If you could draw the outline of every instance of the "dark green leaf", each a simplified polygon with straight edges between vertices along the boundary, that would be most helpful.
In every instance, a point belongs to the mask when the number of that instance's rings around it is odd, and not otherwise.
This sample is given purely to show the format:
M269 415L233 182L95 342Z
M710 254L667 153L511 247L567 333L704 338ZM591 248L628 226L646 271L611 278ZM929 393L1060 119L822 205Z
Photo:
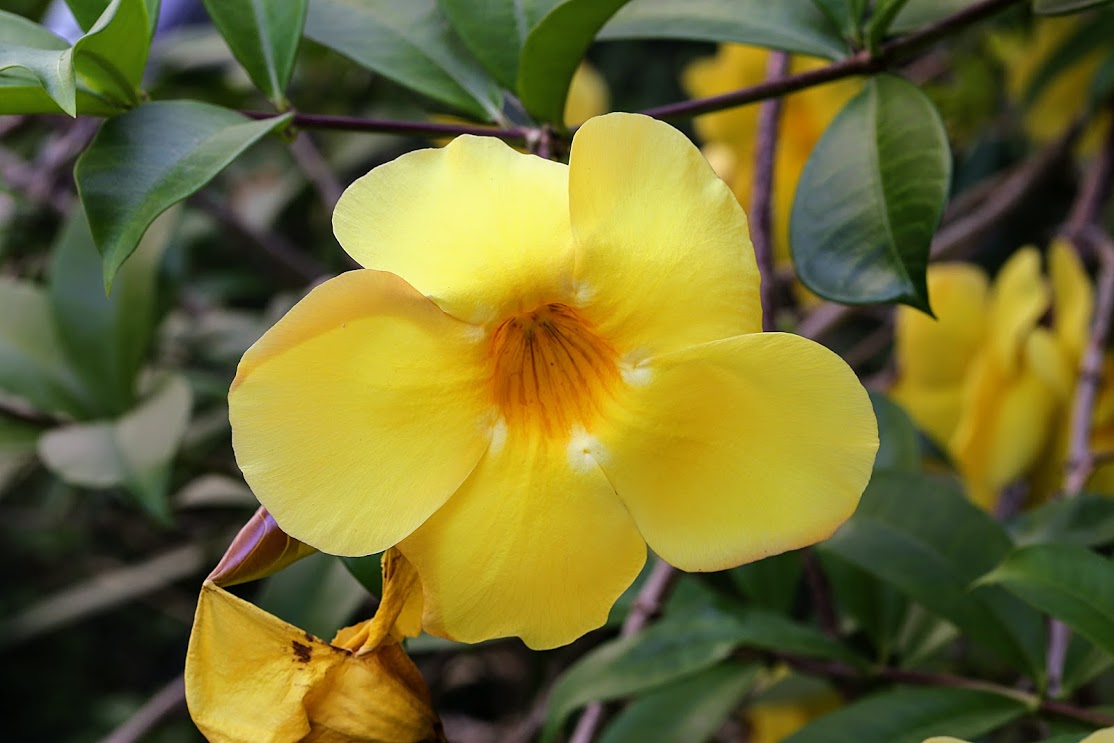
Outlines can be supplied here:
M1064 698L1069 698L1074 690L1078 689L1114 666L1114 656L1096 647L1091 643L1077 634L1072 634L1067 655L1066 655L1061 683L1062 694Z
M1102 495L1082 494L1072 498L1056 499L1039 507L1022 513L1008 525L1015 542L1019 546L1039 543L1058 542L1087 546L1098 546L1114 542L1114 499Z
M880 581L872 574L832 552L819 551L822 566L830 584L836 605L850 616L872 642L880 659L887 659L893 651L901 624L908 610L908 603L904 596L891 585Z
M565 102L572 78L588 47L606 21L629 0L564 0L547 14L529 33L522 48L516 90L526 110L542 121L563 127Z
M148 7L144 0L112 0L93 27L74 44L74 62L78 79L87 85L91 91L123 106L133 106L139 101L139 89L150 45L150 19Z
M304 558L266 579L256 601L258 607L328 642L338 629L351 623L356 610L368 595L336 558L322 553L315 553Z
M879 693L823 716L787 738L783 743L847 743L851 741L884 741L888 743L921 743L931 736L953 736L969 740L998 728L1025 714L1028 706L1022 701L985 692L951 688L900 688Z
M290 121L290 114L255 122L233 111L194 101L152 102L106 122L76 164L75 178L96 244L102 256L105 287L109 290L119 268L137 246L142 235L154 219L172 205L198 191L254 142Z
M1075 13L1109 3L1112 0L1032 0L1033 12L1042 15L1059 15Z
M777 652L786 652L797 655L845 662L854 665L860 665L862 660L841 644L827 637L816 628L793 621L775 612L752 609L738 613L739 630L737 640L739 645Z
M148 513L164 523L169 522L170 512L166 496L171 464L188 424L192 402L191 389L183 377L174 376L169 378L136 408L116 420L76 424L55 429L43 435L39 440L38 451L43 463L63 480L74 485L97 488L125 487Z
M878 423L880 443L874 466L876 470L892 469L915 473L921 471L921 454L919 440L915 426L905 411L886 396L877 392L871 392L870 397Z
M908 0L890 27L891 32L907 32L937 21L975 4L978 0Z
M382 596L382 552L364 557L339 557L340 561L352 576L373 596L378 598Z
M83 387L80 379L71 367L56 333L46 292L31 283L0 276L0 390L25 400L41 412L61 412L80 419L87 414L92 404L91 396Z
M55 328L70 363L95 395L96 407L92 412L96 417L112 417L123 414L135 404L136 380L155 329L156 285L159 265L177 220L176 215L168 212L158 219L144 237L134 256L119 272L112 297L106 297L101 278L101 263L83 211L76 208L63 228L54 246L50 275L49 293Z
M929 312L926 271L931 239L943 212L949 188L951 162L946 133L932 102L913 84L892 75L880 75L866 84L862 92L848 103L824 133L801 174L792 209L790 231L792 255L800 278L813 292L832 300L851 304L898 301Z
M88 31L96 22L112 0L65 0L78 24L83 31ZM144 0L150 20L150 36L153 36L154 30L158 17L160 5L160 0Z
M35 461L37 442L42 430L39 426L6 417L0 417L0 492L3 492L20 472Z
M452 30L434 0L410 0L403 2L388 0L312 0L304 27L306 36L344 55L356 63L423 94L480 118L497 121L501 116L501 94L497 86Z
M980 584L1003 586L1036 608L1057 618L1107 652L1114 655L1114 563L1084 547L1065 544L1042 544L1020 548L1009 555L1001 564L979 581Z
M600 646L569 667L555 686L550 697L542 740L552 740L559 731L567 716L576 709L593 701L613 699L657 688L669 682L691 675L714 665L728 656L738 643L740 624L731 617L716 614L690 615L683 618L663 620L639 634L614 640Z
M628 743L635 740L641 743L674 743L678 741L697 743L710 739L757 681L761 667L728 662L687 678L672 683L639 698L623 710L600 738L601 743Z
M796 600L803 568L803 554L799 551L793 551L769 557L732 569L729 573L732 579L754 605L788 614Z
M773 2L762 0L634 0L616 14L599 35L600 40L643 38L668 38L751 44L837 60L848 52L847 44L841 37L839 28L810 0L780 0Z
M867 26L867 35L869 49L876 49L885 37L899 14L908 3L908 0L880 0L875 5L873 14Z
M72 58L73 52L68 43L41 26L14 14L0 10L0 70L20 67L30 72L45 92L61 110L72 116L76 116L76 81ZM7 108L0 104L0 112Z
M983 511L969 502L954 485L902 472L876 471L855 515L818 549L835 554L889 583L923 606L955 623L975 641L1037 678L1042 678L1044 659L1044 627L1038 613L1026 610L1023 604L995 586L971 587L971 583L998 564L1013 547L1002 527Z
M246 70L254 83L268 98L281 108L285 108L285 90L292 72L306 17L307 0L204 0L204 4L211 18L227 42L234 56Z
M440 0L439 5L463 41L475 56L501 84L512 90L517 86L519 58L528 33L562 0L444 0Z
M814 4L824 13L835 27L841 30L846 38L853 38L862 14L855 15L856 9L851 7L848 0L813 0Z

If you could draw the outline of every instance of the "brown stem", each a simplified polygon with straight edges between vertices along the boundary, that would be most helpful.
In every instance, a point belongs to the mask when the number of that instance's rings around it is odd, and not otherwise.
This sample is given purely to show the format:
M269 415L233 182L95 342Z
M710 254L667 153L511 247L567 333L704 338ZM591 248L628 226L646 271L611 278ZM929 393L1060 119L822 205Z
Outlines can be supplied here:
M818 615L821 627L827 636L834 639L839 636L839 627L831 592L831 588L815 553L811 548L803 551L803 563L806 580Z
M762 311L762 326L764 331L776 331L777 289L774 265L774 250L772 230L773 212L773 195L778 132L782 108L782 98L772 98L762 103L759 115L755 161L755 172L751 205L751 234L757 265L761 279L760 292ZM766 74L766 80L776 80L784 77L789 69L790 56L783 52L770 52Z
M294 112L293 123L297 128L330 130L389 133L434 138L464 134L495 137L510 142L525 143L533 130L526 127L498 127L482 125L457 124L422 121L402 121ZM253 119L267 119L276 116L274 112L251 111L240 111L244 115Z
M954 14L881 46L875 54L865 50L827 66L762 82L756 85L714 96L683 101L647 109L641 113L661 119L693 116L782 96L789 93L852 76L865 75L882 71L899 58L943 38L957 30L991 16L1009 7L1020 4L1020 0L982 0Z
M630 611L623 624L620 635L625 636L633 635L640 631L660 609L662 603L680 574L674 567L657 558L654 568L641 589ZM569 743L591 743L604 720L605 708L602 703L597 702L588 706L580 718Z
M329 164L322 155L307 132L300 132L290 146L291 153L299 167L316 190L320 200L327 212L331 214L344 189Z

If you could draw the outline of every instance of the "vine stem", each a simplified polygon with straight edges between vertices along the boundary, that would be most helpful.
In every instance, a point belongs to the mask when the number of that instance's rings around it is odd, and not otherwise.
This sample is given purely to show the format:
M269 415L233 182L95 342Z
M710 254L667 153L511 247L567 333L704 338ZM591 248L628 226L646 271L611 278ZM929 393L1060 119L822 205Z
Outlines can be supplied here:
M658 557L651 573L645 582L623 624L620 633L622 637L636 634L643 629L660 609L663 601L681 573ZM580 718L569 743L591 743L604 720L605 708L602 703L597 702L588 706Z
M763 332L776 330L777 292L773 237L773 191L775 184L775 166L782 106L782 98L771 98L762 103L759 114L755 160L755 174L752 192L751 211L751 234L756 261L760 276L760 293ZM783 52L770 52L766 74L767 80L776 80L784 77L789 70L790 56Z

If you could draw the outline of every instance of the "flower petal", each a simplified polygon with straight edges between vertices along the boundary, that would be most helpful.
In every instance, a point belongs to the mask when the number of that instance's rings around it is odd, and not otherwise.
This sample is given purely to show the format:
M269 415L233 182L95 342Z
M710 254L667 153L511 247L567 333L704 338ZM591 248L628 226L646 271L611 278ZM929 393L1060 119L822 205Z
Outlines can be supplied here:
M930 437L940 448L945 448L957 426L962 414L963 388L962 384L936 386L916 383L902 377L890 390L891 397L906 410L916 425Z
M717 177L695 146L674 128L644 116L618 113L591 119L575 133L570 159L569 186L571 217L576 240L576 268L577 306L628 361L636 362L651 355L761 329L758 273L744 213L728 187Z
M218 743L261 743L297 741L316 735L325 739L363 741L440 741L440 726L421 675L397 643L388 643L374 652L357 656L322 641L208 582L202 587L186 659L186 696L191 716L208 740Z
M467 322L483 325L546 303L569 300L572 264L566 166L518 152L494 138L460 136L441 149L427 149L409 153L376 168L349 186L336 206L333 219L334 232L343 247L362 266L396 273L435 302L446 312Z
M1088 338L1094 303L1094 293L1087 275L1076 252L1067 241L1058 238L1050 247L1048 257L1050 277L1053 289L1053 321L1057 339L1068 354L1069 364L1078 365Z
M1002 266L995 281L990 300L990 313L988 323L988 339L1003 372L1013 373L1021 362L1026 340L1050 305L1051 291L1041 272L1040 255L1034 247L1026 247L1019 250Z
M470 478L442 509L398 546L420 573L426 603L423 623L427 631L467 643L517 634L530 648L543 649L563 645L604 624L613 603L637 576L645 561L645 543L597 465L574 446L567 448L539 439L511 435L500 449L489 452Z
M592 451L651 548L669 563L685 570L716 571L817 542L829 536L854 510L870 476L878 445L877 426L868 395L849 367L836 354L813 342L791 334L763 333L728 338L649 360L639 370L642 386L633 386L606 412Z
M379 271L350 271L317 287L261 338L242 358L229 398L234 450L248 484L282 529L296 539L333 554L367 555L395 545L442 505L471 472L488 444L493 420L486 357L477 329L447 316L398 277Z

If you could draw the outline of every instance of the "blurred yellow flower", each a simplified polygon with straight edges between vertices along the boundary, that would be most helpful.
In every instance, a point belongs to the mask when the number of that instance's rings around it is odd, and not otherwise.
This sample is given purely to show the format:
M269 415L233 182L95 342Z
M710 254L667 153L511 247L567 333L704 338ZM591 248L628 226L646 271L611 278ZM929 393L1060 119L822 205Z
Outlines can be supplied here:
M785 97L775 163L773 204L775 255L781 264L789 261L788 225L794 195L799 177L812 150L831 121L847 101L858 92L860 85L857 81L845 80L808 89ZM706 155L717 171L731 187L742 205L749 209L754 175L753 167L757 142L759 106L751 105L704 115L695 119L697 132L706 145ZM698 60L684 70L682 82L688 94L694 97L712 96L761 82L765 79L769 50L734 43L720 46L715 56ZM816 58L797 56L792 61L791 72L797 73L823 66L827 62Z
M395 549L383 557L384 593L374 618L340 631L329 644L229 593L221 585L242 582L271 572L307 553L303 546L285 537L262 510L241 533L218 568L203 585L188 648L185 674L187 703L195 724L212 743L280 743L300 741L364 741L368 743L428 743L444 740L422 676L400 645L402 638L419 634L423 598L417 573Z
M497 140L463 136L441 149L412 152L374 170L347 189L333 216L338 241L367 269L348 272L315 288L244 355L229 397L235 452L250 486L285 531L324 552L365 555L397 545L422 578L425 630L465 642L517 635L534 649L562 645L603 624L612 605L645 564L646 545L682 570L719 570L824 539L853 512L869 476L878 441L870 400L850 368L832 352L799 336L762 332L757 273L744 214L731 193L683 134L662 123L631 113L592 118L576 132L568 166L517 152Z
M815 694L795 700L757 702L745 709L744 718L748 733L746 740L750 743L779 743L815 719L841 706L841 699L833 692Z
M570 84L564 111L564 124L570 127L578 126L591 118L606 113L610 106L610 97L607 83L599 72L588 61L583 61L576 70Z
M1050 142L1060 137L1083 112L1089 98L1092 82L1107 50L1097 47L1093 52L1080 56L1060 70L1045 84L1034 99L1026 104L1023 123L1026 134L1037 142ZM1023 103L1036 77L1082 24L1092 21L1086 14L1057 17L1037 17L1029 34L1000 34L991 38L992 46L1003 63L1008 91L1014 102ZM1099 149L1106 124L1112 118L1107 114L1098 117L1090 124L1080 139L1078 150L1081 154L1093 154Z
M904 306L897 310L894 350L899 374L891 393L922 429L953 458L973 500L989 510L995 509L1001 489L1023 476L1032 475L1033 498L1040 499L1062 479L1071 401L1092 311L1092 288L1073 248L1058 240L1048 250L1049 280L1042 276L1039 254L1035 248L1022 248L1003 266L992 287L979 267L963 264L936 264L929 267L929 288L938 321ZM1040 325L1047 311L1052 310L1051 327Z
M1114 728L1105 728L1094 732L1081 740L1080 743L1114 743ZM969 743L960 739L948 736L935 736L924 741L923 743Z

